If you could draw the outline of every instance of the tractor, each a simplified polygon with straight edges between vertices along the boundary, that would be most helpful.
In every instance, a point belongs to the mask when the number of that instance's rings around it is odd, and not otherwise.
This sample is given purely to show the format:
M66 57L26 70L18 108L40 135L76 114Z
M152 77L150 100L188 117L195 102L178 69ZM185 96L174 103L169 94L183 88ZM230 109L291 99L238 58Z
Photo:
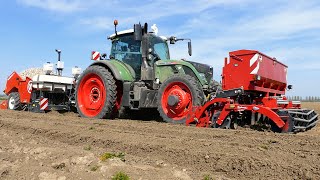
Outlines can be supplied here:
M106 54L101 55L97 52L92 52L92 59L95 60L81 75L77 82L76 91L76 104L78 112L82 117L98 118L102 119L116 117L121 107L132 110L140 110L148 108L157 108L161 117L167 122L184 124L193 107L202 105L206 100L206 96L215 91L215 84L213 80L213 68L209 65L183 60L170 60L170 56L168 44L174 44L178 41L188 41L188 54L192 56L192 47L190 39L177 38L173 36L169 37L158 36L156 26L152 26L153 31L149 33L147 22L143 26L140 24L135 24L133 29L117 32L118 21L114 20L115 33L108 38L112 43L110 55L110 59L105 59Z

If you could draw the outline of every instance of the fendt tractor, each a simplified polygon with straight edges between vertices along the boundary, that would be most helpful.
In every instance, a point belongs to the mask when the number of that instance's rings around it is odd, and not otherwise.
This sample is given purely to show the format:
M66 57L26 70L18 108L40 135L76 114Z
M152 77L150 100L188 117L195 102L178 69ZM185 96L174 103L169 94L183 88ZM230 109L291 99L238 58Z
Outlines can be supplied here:
M301 103L297 101L290 101L284 96L286 90L293 87L287 84L287 66L275 59L255 50L241 50L228 53L230 57L225 59L222 75L222 88L213 82L213 68L208 65L184 60L170 60L168 44L174 44L178 41L188 41L188 54L192 55L191 40L172 37L157 36L157 27L152 26L153 31L149 33L147 24L135 24L131 30L117 32L118 21L114 21L115 33L108 38L112 43L110 55L110 59L106 59L106 54L101 55L97 52L92 52L92 59L95 60L81 75L77 82L75 95L78 113L83 117L98 118L115 118L120 108L139 110L149 108L157 108L163 120L170 123L191 124L201 127L228 128L237 128L238 126L267 127L277 132L295 132L308 130L315 126L318 120L318 116L314 110L301 109Z
M73 77L62 76L62 72L64 68L64 62L60 60L61 54L61 50L55 50L58 54L58 61L55 65L49 62L44 64L42 69L40 69L40 72L35 72L34 68L24 71L27 72L26 77L20 75L16 72L14 72L8 77L6 85L4 92L8 96L8 100L4 101L0 104L0 109L21 110L27 110L33 112L47 112L52 110L61 111L76 111L74 94L75 88L75 82L77 78L81 72L81 68L76 67L72 68ZM56 65L56 73L54 70Z

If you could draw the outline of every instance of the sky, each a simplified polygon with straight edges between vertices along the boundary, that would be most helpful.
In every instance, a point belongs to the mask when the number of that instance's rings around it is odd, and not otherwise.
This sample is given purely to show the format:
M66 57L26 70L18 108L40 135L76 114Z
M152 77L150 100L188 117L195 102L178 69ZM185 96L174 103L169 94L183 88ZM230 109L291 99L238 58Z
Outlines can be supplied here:
M84 69L91 64L90 55L92 50L109 53L110 49L110 43L106 38L114 32L113 19L119 20L118 30L132 29L134 23L140 23L148 22L149 26L156 24L159 29L159 35L168 36L174 35L180 38L192 38L193 55L189 58L187 50L187 43L182 42L170 47L171 59L186 59L208 64L214 67L214 79L219 82L224 59L230 51L241 49L254 49L276 58L288 66L288 84L293 84L293 90L289 91L287 95L310 96L319 96L320 61L318 55L320 51L320 0L297 0L293 1L285 0L262 1L252 0L144 0L137 1L130 0L0 0L0 7L0 71L0 89L4 89L7 77L14 71L20 72L27 68L40 67L47 62L57 62L57 55L55 49L62 49L62 59L65 63L64 75L70 75L72 66L78 66Z

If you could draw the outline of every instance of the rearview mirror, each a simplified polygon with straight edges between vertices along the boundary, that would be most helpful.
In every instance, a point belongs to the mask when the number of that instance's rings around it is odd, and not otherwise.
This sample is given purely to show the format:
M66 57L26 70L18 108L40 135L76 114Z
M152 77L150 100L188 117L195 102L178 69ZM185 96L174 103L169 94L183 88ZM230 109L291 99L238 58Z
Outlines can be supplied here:
M134 40L137 41L141 41L142 39L142 29L141 24L134 24Z
M107 56L107 54L105 53L103 53L100 58L101 60L105 60Z
M189 41L188 44L188 52L189 56L192 56L192 48L191 41Z

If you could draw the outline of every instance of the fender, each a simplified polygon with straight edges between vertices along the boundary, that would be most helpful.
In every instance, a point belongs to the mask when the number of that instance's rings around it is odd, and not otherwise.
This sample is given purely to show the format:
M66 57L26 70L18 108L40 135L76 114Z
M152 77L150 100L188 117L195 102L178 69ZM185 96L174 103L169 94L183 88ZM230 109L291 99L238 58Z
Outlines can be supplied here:
M174 66L176 67L179 66L184 68L177 68L180 74L181 73L189 74L191 76L195 78L199 81L202 86L207 85L209 84L205 78L200 76L200 74L192 64L186 61L180 60L160 60L155 63L156 73L156 78L159 78L161 82L165 80L169 77L175 73L171 70L171 68L167 70L164 70L164 72L161 71L161 68L165 66ZM182 69L185 68L186 68L190 70L189 72L186 72Z
M134 81L135 79L135 73L132 67L120 61L116 60L100 60L91 64L90 66L96 65L103 66L109 70L111 71L116 80L125 81Z

